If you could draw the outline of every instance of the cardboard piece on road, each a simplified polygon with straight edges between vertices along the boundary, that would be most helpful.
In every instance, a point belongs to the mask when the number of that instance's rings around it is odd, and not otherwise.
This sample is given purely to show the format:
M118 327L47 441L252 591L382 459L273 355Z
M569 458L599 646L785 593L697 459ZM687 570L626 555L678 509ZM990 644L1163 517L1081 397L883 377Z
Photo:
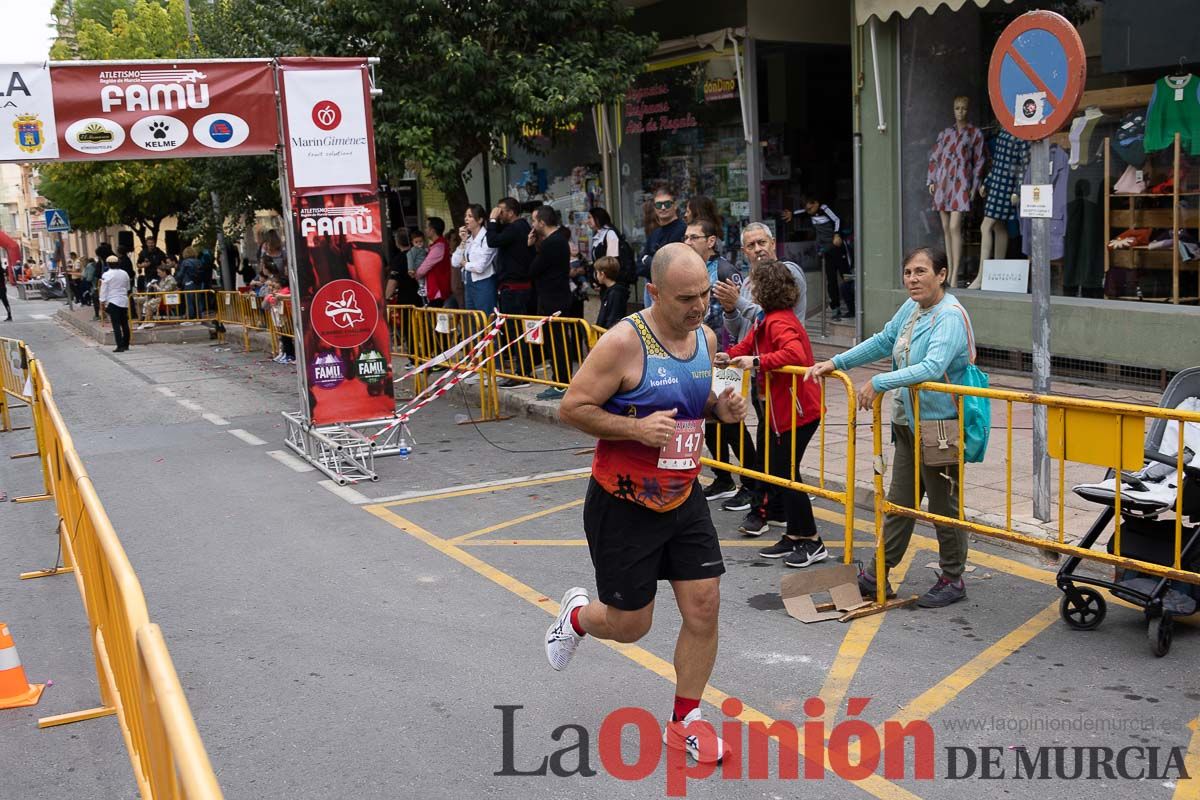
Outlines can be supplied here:
M840 564L784 575L781 580L781 598L789 615L805 624L839 618L846 612L869 605L869 601L862 598L857 585L857 568L853 565ZM818 610L813 596L819 593L829 593L834 610Z

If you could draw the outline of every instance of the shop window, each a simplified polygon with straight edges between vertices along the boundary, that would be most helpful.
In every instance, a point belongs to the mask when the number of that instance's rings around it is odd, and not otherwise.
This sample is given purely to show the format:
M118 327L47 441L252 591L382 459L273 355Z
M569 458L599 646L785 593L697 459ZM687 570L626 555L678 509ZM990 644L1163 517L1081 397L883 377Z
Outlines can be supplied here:
M675 188L681 209L689 196L704 195L713 198L724 219L723 239L725 253L737 255L742 227L750 221L745 141L735 66L731 57L722 56L663 69L653 69L640 77L627 94L621 117L620 177L622 213L626 235L636 249L644 243L651 215L648 204L656 187L662 183Z
M1105 3L1019 2L915 14L900 24L901 235L904 249L925 245L946 246L959 289L992 287L993 259L1027 259L1030 227L1011 198L1028 179L1028 146L1004 132L992 117L986 82L989 57L1000 33L1015 16L1037 7L1073 13L1088 53L1089 69L1085 97L1070 127L1050 138L1055 217L1049 226L1053 292L1058 295L1150 302L1200 303L1200 74L1196 53L1177 53L1164 43L1161 53L1140 45L1134 64L1128 55L1108 52L1125 41L1109 29L1129 25L1130 3ZM1193 0L1163 0L1155 13L1194 15ZM1022 288L1010 282L1002 288L1019 292ZM1133 63L1135 70L1113 66Z

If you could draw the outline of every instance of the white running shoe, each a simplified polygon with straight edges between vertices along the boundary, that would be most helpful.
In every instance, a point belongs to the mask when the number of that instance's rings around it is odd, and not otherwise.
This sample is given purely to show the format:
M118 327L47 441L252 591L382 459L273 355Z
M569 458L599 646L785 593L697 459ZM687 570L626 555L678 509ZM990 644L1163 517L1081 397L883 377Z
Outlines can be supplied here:
M546 654L549 662L553 669L560 671L566 668L574 654L582 637L576 633L570 621L571 612L577 607L581 607L591 602L587 590L581 587L575 587L568 590L563 596L559 614L547 630L545 641Z
M685 750L696 762L719 764L730 751L721 738L715 735L715 725L712 738L699 736L694 733L687 733L687 726L692 723L703 721L698 707L687 714L683 721L670 721L664 730L663 741L666 746L678 750Z

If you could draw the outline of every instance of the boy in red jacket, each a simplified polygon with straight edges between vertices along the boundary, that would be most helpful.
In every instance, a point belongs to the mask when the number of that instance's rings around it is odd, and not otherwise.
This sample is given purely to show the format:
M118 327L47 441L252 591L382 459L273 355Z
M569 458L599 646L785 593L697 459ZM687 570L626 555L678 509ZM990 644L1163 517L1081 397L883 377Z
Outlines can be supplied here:
M804 381L801 376L777 373L768 377L769 372L787 366L813 366L814 360L809 337L792 310L798 298L798 289L788 269L779 262L757 265L751 277L754 301L764 310L749 333L726 353L716 354L714 365L720 367L730 364L741 369L755 368L757 372L756 389L764 400L764 413L759 420L759 440L768 444L763 453L764 470L773 476L791 481L796 480L796 464L802 460L807 444L819 426L821 413L819 388L815 381ZM810 500L807 493L766 484L757 512L765 520L767 492L782 492L787 523L786 532L776 544L758 551L765 558L782 558L788 567L803 567L827 559L828 553L818 534ZM791 456L793 438L795 442L795 464ZM764 439L767 424L770 436Z

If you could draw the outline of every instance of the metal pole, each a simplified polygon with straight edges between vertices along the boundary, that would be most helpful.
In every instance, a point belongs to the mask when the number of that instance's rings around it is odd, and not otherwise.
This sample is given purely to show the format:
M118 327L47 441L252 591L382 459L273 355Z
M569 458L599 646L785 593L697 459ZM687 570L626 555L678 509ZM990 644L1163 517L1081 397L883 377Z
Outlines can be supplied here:
M855 195L853 212L854 216L854 246L851 251L854 260L851 273L854 277L855 283L854 289L855 309L854 319L856 343L863 341L863 276L862 271L864 234L862 225L863 201L862 151L863 141L861 132L855 132L854 137L853 162ZM879 87L875 86L875 91L879 91Z
M306 425L311 425L311 413L306 376L308 362L303 320L303 304L306 300L303 295L297 263L297 246L295 236L294 216L297 212L294 207L287 167L282 99L282 78L279 67L276 63L273 68L276 94L278 133L280 146L276 149L282 212L286 223L284 227L294 333L294 345L296 364L296 377L302 418Z
M749 216L751 221L762 221L763 215L761 196L762 154L760 144L757 96L758 79L756 61L756 41L749 37L744 40L741 53L744 60L745 100L743 110L745 117L746 158L747 172L746 176L749 207Z
M1051 279L1048 253L1049 219L1034 217L1031 221L1030 279L1032 296L1032 355L1033 393L1048 394L1050 390L1050 303ZM1033 462L1032 467L1034 483L1033 514L1040 522L1050 521L1050 463L1047 447L1048 435L1046 406L1036 405L1033 410ZM1031 145L1031 180L1034 185L1047 185L1050 181L1049 139L1041 139Z
M194 53L194 35L191 10L190 5L190 0L184 0L184 8L185 20L190 51Z
M230 263L226 253L225 240L219 195L215 190L211 192L211 197L216 228L216 249L221 271L221 288L227 291L235 290L235 284L233 267Z

